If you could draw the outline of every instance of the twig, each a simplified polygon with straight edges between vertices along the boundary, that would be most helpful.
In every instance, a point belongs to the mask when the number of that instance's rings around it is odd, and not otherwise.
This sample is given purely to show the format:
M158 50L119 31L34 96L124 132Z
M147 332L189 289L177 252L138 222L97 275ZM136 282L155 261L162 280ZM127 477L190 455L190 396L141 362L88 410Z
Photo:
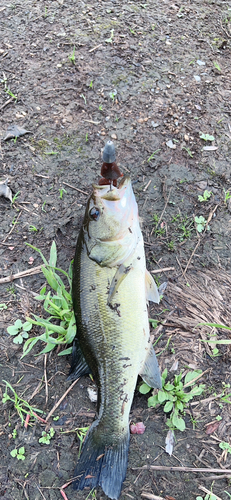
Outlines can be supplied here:
M41 273L41 266L38 266L33 268L14 274L16 275L11 275L0 279L0 284L10 282L16 279L35 274Z
M86 192L67 183L63 181L63 184L75 190L77 190L77 191L82 193L88 196L90 194Z
M152 180L150 179L146 186L144 187L143 192L145 192L148 188L151 183Z
M89 54L90 53L97 49L101 46L103 45L101 44L98 45L93 48L89 50Z
M132 470L142 470L140 469L152 470L169 471L173 472L177 471L186 472L190 472L217 473L221 473L225 471L223 469L213 468L193 468L185 466L180 467L166 466L162 466L144 465L146 466L132 468ZM231 474L231 469L225 469L226 474Z
M36 485L36 486L40 493L43 499L44 500L46 500L46 498L42 492L38 485Z
M97 125L101 123L101 122L89 120L86 119L82 121L90 123L92 124L96 124Z
M229 479L231 478L230 474L223 474L221 475L217 475L211 476L205 477L207 476L201 476L200 478L196 478L199 480L208 481L213 481L221 479L225 479L225 478Z
M221 498L216 495L216 494L210 491L206 488L200 485L197 487L204 492L210 495L211 495L211 492L212 494L212 496L215 497L216 500L222 500Z
M14 223L14 224L10 231L5 238L1 243L5 243L5 242L13 231L16 225L18 220L20 217L22 213L23 212L20 212L15 222Z
M48 399L48 389L47 374L46 370L47 360L47 352L44 357L44 372L45 388L45 392L46 396L45 405L47 405Z
M160 222L161 221L167 206L170 196L172 188L172 186L169 191L169 192L164 208L161 214L157 224L156 228L159 226Z
M185 276L185 275L190 264L195 253L201 242L201 238L199 237L198 241L189 259L185 269L184 272L182 269L182 274L184 278Z
M153 495L152 493L144 492L142 494L141 492L141 497L146 498L150 500L164 500L164 498L159 496Z
M218 203L213 210L210 213L204 229L203 235L200 237L199 238L195 248L194 249L191 255L184 271L182 272L183 276L184 277L195 253L200 244L206 233L207 228L209 223L211 220L213 215L217 209L219 205Z
M0 108L0 111L4 109L8 104L14 101L14 98L12 97L6 101Z
M175 267L168 267L166 268L161 268L156 270L152 270L151 273L153 274L157 274L162 272L171 271L175 270Z
M49 419L57 408L61 403L66 396L72 389L77 382L78 382L80 378L79 378L75 380L63 395L59 400L54 406L46 418L46 421L47 423Z

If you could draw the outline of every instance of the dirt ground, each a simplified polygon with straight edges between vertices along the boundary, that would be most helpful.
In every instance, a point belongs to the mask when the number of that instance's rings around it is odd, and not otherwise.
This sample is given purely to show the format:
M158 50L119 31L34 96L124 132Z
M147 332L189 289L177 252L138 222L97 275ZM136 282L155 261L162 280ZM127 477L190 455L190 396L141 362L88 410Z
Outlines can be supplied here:
M148 269L153 272L158 284L169 281L161 306L150 309L150 317L163 321L154 334L159 340L155 348L162 371L178 361L177 373L194 367L202 370L205 389L201 396L192 401L185 414L186 431L177 433L172 457L165 452L166 416L161 406L156 409L147 407L147 397L136 391L131 413L131 422L143 421L147 427L144 435L131 435L128 471L120 499L160 498L168 500L195 500L199 498L229 500L231 493L231 455L218 447L221 440L231 444L230 405L230 347L218 344L218 356L213 356L212 348L200 341L207 338L206 329L194 328L201 321L219 322L231 327L231 198L231 81L231 2L222 0L147 0L147 4L136 1L27 0L20 2L2 0L0 8L1 43L0 48L0 181L6 181L16 198L13 203L0 196L0 339L1 393L5 391L5 381L9 382L18 394L32 405L48 414L71 384L66 381L70 366L70 356L60 357L55 351L45 356L34 356L43 346L38 346L22 360L22 345L14 344L6 329L17 319L42 313L41 305L33 299L45 284L44 275L39 273L3 283L3 278L38 266L42 263L39 254L24 244L28 242L37 247L48 257L52 241L56 241L59 267L66 270L73 258L76 241L91 184L99 178L102 148L109 138L115 142L118 164L124 173L131 172L142 221ZM38 442L47 425L37 421L25 430L13 404L0 402L0 496L6 500L57 500L62 498L60 488L72 478L79 449L79 440L74 429L90 426L97 408L88 398L87 388L93 386L90 378L84 377L71 389L49 420L56 432L49 445ZM95 492L73 492L71 485L64 490L68 499L106 499L100 488ZM5 140L8 127L14 124L30 132L18 138ZM161 466L207 468L210 472L187 472L161 469ZM10 456L11 450L25 446L25 461ZM206 433L206 424L219 422L219 427L210 434ZM193 217L204 217L201 234ZM219 327L216 331L218 339L230 338ZM205 190L212 193L206 201L199 201ZM174 372L169 371L169 380L173 380ZM150 470L151 465L159 466L158 470ZM206 489L218 496L206 495Z

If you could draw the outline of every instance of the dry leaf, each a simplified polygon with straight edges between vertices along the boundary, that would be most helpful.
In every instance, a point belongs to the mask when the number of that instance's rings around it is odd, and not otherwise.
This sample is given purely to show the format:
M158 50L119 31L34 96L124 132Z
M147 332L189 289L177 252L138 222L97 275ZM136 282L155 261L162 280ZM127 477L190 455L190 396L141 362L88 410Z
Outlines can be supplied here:
M24 135L32 132L29 131L20 127L17 125L10 125L7 130L6 135L3 140L5 141L13 138L17 138Z
M0 196L4 196L4 197L9 199L12 203L12 192L10 188L9 188L7 184L8 184L8 180L7 178L4 182L0 183Z
M209 435L211 434L217 430L220 424L220 422L218 421L213 423L212 423L208 425L205 432L207 432L205 433Z
M166 444L165 451L171 456L173 451L174 441L174 432L171 430L169 430L166 437L165 444Z

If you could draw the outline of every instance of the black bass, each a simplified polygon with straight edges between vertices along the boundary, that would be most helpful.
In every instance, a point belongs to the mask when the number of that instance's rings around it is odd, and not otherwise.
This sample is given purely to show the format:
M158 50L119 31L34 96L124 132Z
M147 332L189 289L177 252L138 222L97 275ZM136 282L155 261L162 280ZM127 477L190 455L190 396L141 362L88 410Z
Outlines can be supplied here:
M77 332L73 347L73 358L69 380L91 372L98 387L98 408L97 418L92 424L86 437L81 455L74 474L77 478L73 488L80 490L87 486L94 489L99 484L110 499L118 499L126 474L129 443L129 414L137 381L138 373L150 387L161 388L161 379L157 360L150 339L147 301L159 302L159 294L153 278L146 269L143 239L138 218L138 209L129 176L124 176L117 187L110 185L93 185L93 192L88 201L82 227L78 238L74 262L73 281L73 302L77 326Z

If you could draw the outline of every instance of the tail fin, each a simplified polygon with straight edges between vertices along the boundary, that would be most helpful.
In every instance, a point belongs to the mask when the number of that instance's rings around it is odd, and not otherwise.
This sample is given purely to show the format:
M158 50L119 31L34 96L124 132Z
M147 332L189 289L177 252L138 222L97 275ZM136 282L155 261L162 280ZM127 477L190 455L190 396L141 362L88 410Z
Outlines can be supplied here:
M85 440L81 456L75 470L74 475L78 477L73 484L73 488L77 490L81 490L85 487L95 488L99 484L107 496L111 499L119 500L122 484L125 478L126 474L128 458L128 452L130 436L129 431L122 437L120 441L115 444L110 443L107 445L101 444L99 433L97 428L98 424L98 421L94 421Z

